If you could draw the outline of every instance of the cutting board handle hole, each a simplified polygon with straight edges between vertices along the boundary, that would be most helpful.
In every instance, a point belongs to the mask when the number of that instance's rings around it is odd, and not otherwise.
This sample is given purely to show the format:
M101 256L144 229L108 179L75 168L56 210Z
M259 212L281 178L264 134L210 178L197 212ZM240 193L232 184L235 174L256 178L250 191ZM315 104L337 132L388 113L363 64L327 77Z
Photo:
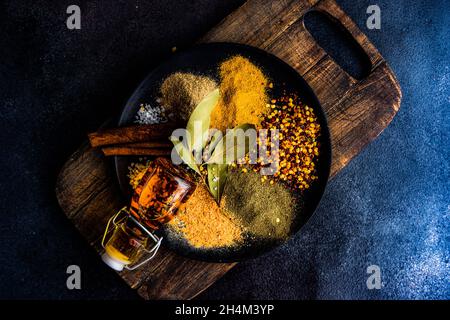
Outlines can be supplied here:
M327 14L314 10L307 12L304 18L304 24L306 28L316 41L319 46L323 48L336 63L348 74L355 79L360 80L368 76L371 70L371 63L369 58L363 49L351 35L342 25L340 22L331 17Z

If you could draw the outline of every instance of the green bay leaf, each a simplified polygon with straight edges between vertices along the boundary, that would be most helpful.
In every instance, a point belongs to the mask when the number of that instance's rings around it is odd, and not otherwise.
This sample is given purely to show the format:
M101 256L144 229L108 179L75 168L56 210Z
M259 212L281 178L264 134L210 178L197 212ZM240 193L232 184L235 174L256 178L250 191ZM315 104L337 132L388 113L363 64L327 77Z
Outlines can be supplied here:
M249 147L255 144L256 136L256 131L254 136L250 136L250 138L240 139L237 138L237 132L240 131L245 133L248 129L255 129L255 126L251 124L243 124L237 126L231 130L228 130L224 137L219 141L218 141L212 154L210 158L205 162L208 164L216 163L217 164L227 163L228 164L234 161L234 157L239 158L244 156L249 152ZM226 159L226 155L233 154L233 159Z
M217 164L213 163L207 165L207 171L208 187L211 193L218 204L220 203L221 196L223 192L228 174L228 169L229 169L227 164Z
M210 116L219 99L220 95L219 89L215 89L207 95L205 97L196 107L192 113L188 121L186 129L189 133L190 139L189 149L194 152L198 152L203 149L208 138L208 132L210 124Z

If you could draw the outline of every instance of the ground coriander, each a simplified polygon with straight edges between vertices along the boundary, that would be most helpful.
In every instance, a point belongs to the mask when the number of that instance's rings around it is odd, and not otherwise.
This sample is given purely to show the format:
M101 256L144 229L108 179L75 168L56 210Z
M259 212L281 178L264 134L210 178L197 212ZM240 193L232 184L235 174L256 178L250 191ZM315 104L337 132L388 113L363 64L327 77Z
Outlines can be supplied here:
M161 100L164 106L172 113L183 120L187 120L198 103L210 92L217 88L217 83L212 79L206 76L191 74L193 73L177 72L168 76L163 82L160 89L161 96Z

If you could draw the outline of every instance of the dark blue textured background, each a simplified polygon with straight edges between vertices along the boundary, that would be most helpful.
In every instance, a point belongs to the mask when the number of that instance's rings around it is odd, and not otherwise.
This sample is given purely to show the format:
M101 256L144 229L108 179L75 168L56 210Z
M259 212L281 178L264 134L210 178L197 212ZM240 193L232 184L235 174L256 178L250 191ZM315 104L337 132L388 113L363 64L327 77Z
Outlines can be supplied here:
M66 159L85 138L86 133L96 129L104 120L117 112L146 73L170 52L171 47L188 45L239 5L242 1L97 1L48 1L3 1L0 5L0 104L1 147L0 298L50 298L54 299L105 298L137 299L136 293L127 287L113 271L107 269L66 218L57 204L54 192L56 175ZM394 70L402 87L403 97L401 109L389 127L330 183L320 206L308 224L287 244L262 257L240 264L199 297L206 299L225 298L413 299L450 298L450 192L449 188L450 130L450 14L448 1L375 1L381 7L382 30L366 30L366 7L374 2L340 0L339 3L369 37ZM82 31L68 31L65 25L66 7L77 2L82 9ZM82 290L67 291L65 269L70 264L78 264L82 270ZM366 285L366 267L373 264L380 265L383 285L382 290L367 290Z

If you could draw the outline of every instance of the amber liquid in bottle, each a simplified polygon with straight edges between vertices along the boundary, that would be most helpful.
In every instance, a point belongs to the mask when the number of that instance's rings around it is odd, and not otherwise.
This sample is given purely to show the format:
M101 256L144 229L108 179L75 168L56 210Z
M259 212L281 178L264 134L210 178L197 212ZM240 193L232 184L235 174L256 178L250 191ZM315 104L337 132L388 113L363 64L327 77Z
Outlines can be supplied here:
M118 226L109 240L105 247L105 252L111 257L125 264L129 264L137 260L143 252L143 248L147 247L146 246L147 240L148 239L146 234L145 236L142 232L131 220L127 219L127 221Z
M171 220L176 213L181 204L186 201L195 189L195 184L185 171L176 167L168 160L164 158L157 158L151 166L147 170L136 189L132 198L130 211L133 216L147 227L154 230L159 228L163 224Z

